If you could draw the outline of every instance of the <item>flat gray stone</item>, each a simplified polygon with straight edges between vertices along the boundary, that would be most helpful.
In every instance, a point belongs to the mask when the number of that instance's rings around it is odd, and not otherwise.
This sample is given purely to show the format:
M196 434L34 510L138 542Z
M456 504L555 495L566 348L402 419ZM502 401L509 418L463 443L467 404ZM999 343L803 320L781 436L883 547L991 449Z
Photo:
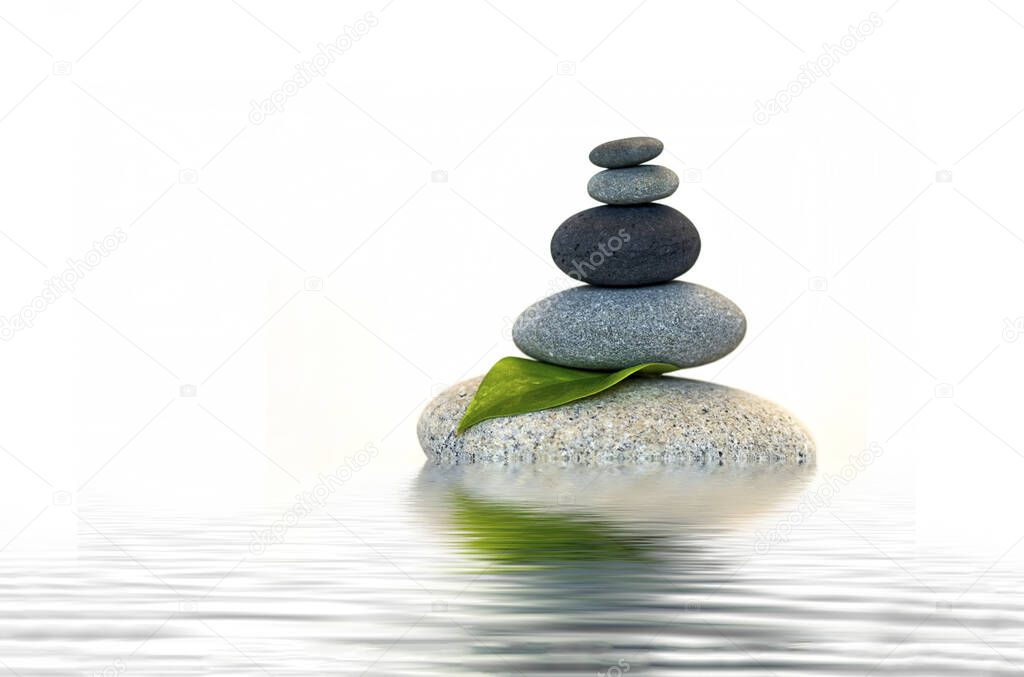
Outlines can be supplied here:
M484 421L456 436L454 430L483 377L470 379L445 390L427 405L418 422L418 439L427 457L437 462L629 464L654 463L732 465L755 464L811 464L815 453L812 438L796 418L776 404L743 391L707 382L669 377L640 377L633 377L597 395L551 409Z
M618 169L609 169L598 173L591 177L587 185L588 194L596 200L612 205L635 205L652 202L672 195L679 186L679 178L671 169L656 165L642 165Z
M630 287L656 284L673 280L691 268L699 256L701 243L698 231L687 217L677 210L662 204L646 204L627 206L602 206L584 210L566 219L553 234L550 247L553 260L562 271L575 280L601 286Z
M683 368L703 365L725 356L739 344L745 334L746 322L742 311L729 299L709 288L686 282L676 281L654 286L621 288L582 286L564 290L535 303L520 314L513 326L513 340L520 350L537 360L575 368L599 370L616 370L647 362L664 362Z
M629 137L603 143L594 148L589 155L590 161L595 165L606 168L617 168L635 166L654 159L662 152L664 147L661 141L652 137Z

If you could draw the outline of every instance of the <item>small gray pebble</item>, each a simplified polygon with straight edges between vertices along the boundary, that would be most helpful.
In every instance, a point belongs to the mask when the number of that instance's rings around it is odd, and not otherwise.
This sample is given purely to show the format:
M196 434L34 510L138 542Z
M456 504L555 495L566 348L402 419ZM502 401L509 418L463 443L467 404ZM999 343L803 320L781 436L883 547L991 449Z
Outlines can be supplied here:
M638 165L651 160L660 155L664 147L661 141L652 137L631 137L601 143L589 153L589 160L595 165L606 168L620 168Z
M596 174L589 180L587 188L589 195L596 200L612 205L632 205L652 202L672 195L679 186L679 178L671 169L656 165L642 165L633 167L606 170Z

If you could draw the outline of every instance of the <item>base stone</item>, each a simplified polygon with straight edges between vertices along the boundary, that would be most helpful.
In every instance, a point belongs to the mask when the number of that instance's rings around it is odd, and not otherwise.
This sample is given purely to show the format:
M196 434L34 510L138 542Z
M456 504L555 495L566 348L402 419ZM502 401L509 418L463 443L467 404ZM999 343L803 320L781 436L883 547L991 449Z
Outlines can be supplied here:
M665 463L688 465L813 464L815 449L810 435L798 420L776 404L743 391L707 382L680 378L635 376L602 393L551 409L483 421L456 436L455 429L483 377L479 377L456 384L433 399L421 414L417 429L420 444L428 458L437 462L628 464Z

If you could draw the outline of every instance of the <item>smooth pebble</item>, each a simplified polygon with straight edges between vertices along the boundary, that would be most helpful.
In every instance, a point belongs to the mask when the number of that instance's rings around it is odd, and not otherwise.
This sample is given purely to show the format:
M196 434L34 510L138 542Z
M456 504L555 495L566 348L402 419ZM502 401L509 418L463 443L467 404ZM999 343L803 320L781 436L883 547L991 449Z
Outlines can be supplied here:
M672 280L689 270L699 257L701 243L699 233L690 220L680 212L666 205L648 204L631 206L604 206L588 209L573 215L561 224L552 237L550 249L553 260L560 269L573 279L595 285L620 287L650 285Z
M662 152L664 147L661 141L652 137L629 137L603 143L592 149L589 155L590 161L595 165L606 168L618 168L638 165L656 158Z
M671 196L679 186L679 178L671 169L656 165L642 165L619 169L610 169L597 173L589 180L587 188L589 195L594 199L610 205L636 205L651 202Z
M647 362L669 363L682 368L704 365L723 357L736 348L745 334L746 322L742 311L725 296L709 288L686 282L675 281L660 285L626 288L599 287L586 285L567 289L536 302L521 313L513 325L513 339L518 348L534 359L573 368L597 370L617 370Z

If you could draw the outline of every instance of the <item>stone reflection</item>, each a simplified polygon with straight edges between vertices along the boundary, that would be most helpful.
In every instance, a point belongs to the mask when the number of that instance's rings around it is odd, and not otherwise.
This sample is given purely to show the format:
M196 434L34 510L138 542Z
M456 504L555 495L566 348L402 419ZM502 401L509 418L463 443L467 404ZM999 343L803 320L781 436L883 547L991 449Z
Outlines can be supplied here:
M633 532L598 518L554 512L548 513L535 508L477 498L463 489L454 489L451 495L451 515L454 531L461 534L467 552L491 562L507 565L536 566L595 561L643 562L653 560L657 547L657 535Z
M615 674L613 669L645 674L673 674L673 666L659 664L656 657L670 646L703 646L720 640L722 631L706 621L724 612L712 593L738 581L735 543L728 547L719 540L760 512L783 504L814 474L806 468L764 469L748 472L733 469L591 468L544 466L486 466L424 466L413 485L413 503L430 531L459 555L457 569L466 581L466 593L448 604L446 613L429 619L441 628L454 623L465 632L465 643L450 667L452 674L476 670L491 674ZM784 641L783 631L766 626L746 629L753 636L739 641ZM472 598L472 605L458 603L461 598Z

